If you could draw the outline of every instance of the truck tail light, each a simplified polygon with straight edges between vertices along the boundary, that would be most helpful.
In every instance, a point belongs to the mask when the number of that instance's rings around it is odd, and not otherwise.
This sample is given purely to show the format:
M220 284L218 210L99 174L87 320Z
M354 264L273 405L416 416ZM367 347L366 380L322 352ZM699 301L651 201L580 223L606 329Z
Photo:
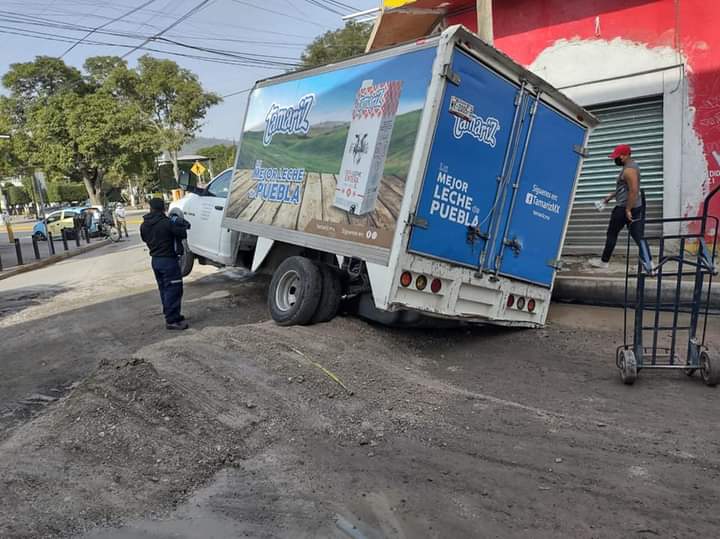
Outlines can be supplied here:
M507 305L506 303L507 308L511 308L514 306L515 302L515 296L511 294L510 294L507 299Z
M442 287L442 282L439 278L434 278L431 283L431 289L432 293L439 293Z
M519 297L517 300L517 309L519 310L523 310L525 307L526 303L526 299L523 297Z
M528 312L533 313L535 310L536 306L536 302L534 299L530 298L527 303L527 308Z
M412 282L412 275L410 272L406 271L401 274L400 284L404 287L408 287Z
M419 275L416 279L415 284L416 288L421 291L425 289L427 285L427 279L428 278L423 275Z

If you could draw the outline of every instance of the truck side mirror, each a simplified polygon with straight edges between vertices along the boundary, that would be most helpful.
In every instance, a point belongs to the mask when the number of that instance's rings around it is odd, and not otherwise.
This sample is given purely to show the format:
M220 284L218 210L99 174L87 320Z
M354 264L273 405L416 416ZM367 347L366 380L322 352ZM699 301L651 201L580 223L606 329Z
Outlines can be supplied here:
M190 176L188 171L184 170L180 170L179 173L177 182L180 187L185 190L189 190L188 189L190 182Z

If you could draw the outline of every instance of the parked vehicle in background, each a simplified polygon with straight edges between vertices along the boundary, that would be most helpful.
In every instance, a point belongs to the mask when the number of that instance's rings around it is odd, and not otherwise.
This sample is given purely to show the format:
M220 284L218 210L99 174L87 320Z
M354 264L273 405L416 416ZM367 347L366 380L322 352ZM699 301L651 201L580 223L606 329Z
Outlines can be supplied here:
M99 224L97 235L105 239L109 239L116 244L121 238L120 234L119 229L112 224L104 220Z
M85 208L79 207L70 207L53 211L47 214L45 218L35 223L32 234L36 239L44 241L48 239L48 234L52 234L55 239L59 239L64 228L69 238L74 238L75 230L75 218L81 214Z

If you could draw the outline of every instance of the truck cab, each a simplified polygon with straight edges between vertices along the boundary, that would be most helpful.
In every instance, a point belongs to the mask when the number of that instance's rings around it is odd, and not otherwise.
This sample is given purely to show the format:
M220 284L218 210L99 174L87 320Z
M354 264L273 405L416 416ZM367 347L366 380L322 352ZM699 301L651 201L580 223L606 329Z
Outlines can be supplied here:
M220 172L206 187L187 186L185 195L182 199L171 204L169 210L169 215L178 215L191 224L181 262L183 276L190 274L195 260L202 264L210 264L220 267L242 265L245 254L252 251L256 240L254 236L243 234L221 226L232 178L232 167Z

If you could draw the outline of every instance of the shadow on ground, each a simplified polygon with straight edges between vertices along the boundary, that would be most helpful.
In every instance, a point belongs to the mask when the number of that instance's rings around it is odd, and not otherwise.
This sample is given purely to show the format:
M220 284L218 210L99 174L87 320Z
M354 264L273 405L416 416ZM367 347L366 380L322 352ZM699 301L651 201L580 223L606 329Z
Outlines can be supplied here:
M0 342L2 346L2 375L0 379L0 440L5 437L7 429L22 423L49 403L63 395L76 382L93 370L101 359L112 359L131 356L138 348L175 336L165 329L157 290L151 290L82 307L0 328ZM247 279L245 275L219 273L198 279L185 285L183 310L194 329L216 326L246 324L268 319L265 301L267 280L262 278ZM0 293L0 313L5 316L38 304L66 290L61 287L22 288Z

